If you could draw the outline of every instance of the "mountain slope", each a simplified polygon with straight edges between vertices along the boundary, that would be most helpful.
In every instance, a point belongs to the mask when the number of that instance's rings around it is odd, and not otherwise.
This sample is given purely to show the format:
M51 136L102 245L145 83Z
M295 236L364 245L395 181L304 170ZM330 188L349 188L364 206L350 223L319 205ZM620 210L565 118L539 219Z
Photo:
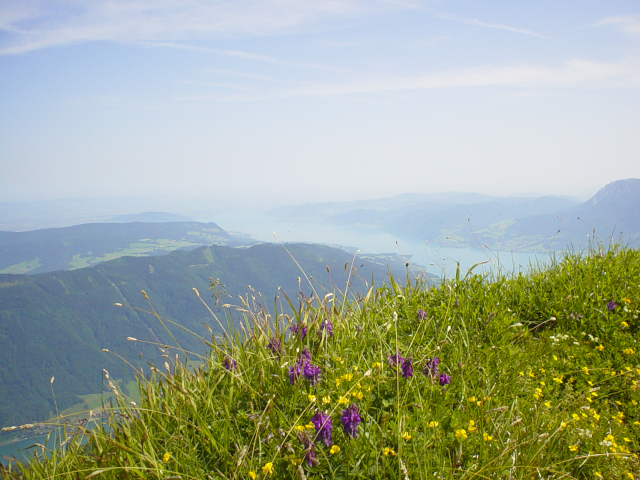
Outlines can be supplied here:
M204 245L215 244L234 245L252 243L250 240L234 237L214 223L188 222L166 222L162 223L135 222L131 223L96 223L23 232L0 232L0 273L39 273L85 267L126 255L145 256L163 254L181 248L193 248Z
M203 324L217 326L210 314L193 293L194 286L212 307L215 302L208 290L211 278L219 278L219 301L239 305L238 296L247 294L248 285L252 286L259 301L272 311L279 286L294 301L300 285L307 295L311 292L299 268L281 245L263 244L247 248L213 246L152 257L124 257L88 268L34 275L0 275L0 372L0 425L24 423L45 419L54 408L49 381L54 375L56 398L60 410L78 402L78 395L101 391L102 385L101 369L106 368L113 377L122 378L125 370L123 362L112 355L101 352L106 348L121 355L134 364L144 366L151 360L159 360L157 349L139 342L127 342L125 337L134 337L142 341L173 345L174 341L156 318L132 309L114 306L114 302L149 311L149 306L141 294L144 289L158 313L207 338L209 334ZM346 285L353 256L339 249L316 245L293 244L286 246L308 276L312 277L320 296L333 289L330 279L339 287ZM359 258L355 266L362 279L380 281L387 275L387 264ZM169 324L181 347L189 351L202 352L204 345L197 337ZM406 269L399 260L392 268L398 280L405 279ZM223 321L228 310L214 309ZM363 281L353 278L353 286L363 288ZM278 305L287 303L281 295Z

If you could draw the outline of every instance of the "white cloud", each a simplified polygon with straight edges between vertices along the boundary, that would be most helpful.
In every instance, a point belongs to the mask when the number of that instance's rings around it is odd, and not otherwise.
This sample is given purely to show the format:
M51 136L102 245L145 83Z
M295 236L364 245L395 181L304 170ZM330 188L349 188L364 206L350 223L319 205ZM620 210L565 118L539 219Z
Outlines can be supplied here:
M640 14L631 14L627 15L611 17L606 18L595 23L594 26L611 26L620 32L629 35L640 35Z
M147 41L185 41L210 38L250 35L266 35L298 28L329 18L338 18L409 7L395 2L354 0L316 0L312 2L302 2L295 0L237 0L231 1L215 0L90 0L50 0L30 2L26 7L23 2L4 2L0 8L0 31L6 32L8 39L0 48L0 54L17 54L48 47L99 40L124 42Z
M470 19L459 17L458 16L444 13L435 15L439 18L472 25L496 29L535 36L541 38L549 39L550 37L525 29L502 24L495 24L483 22L477 19Z

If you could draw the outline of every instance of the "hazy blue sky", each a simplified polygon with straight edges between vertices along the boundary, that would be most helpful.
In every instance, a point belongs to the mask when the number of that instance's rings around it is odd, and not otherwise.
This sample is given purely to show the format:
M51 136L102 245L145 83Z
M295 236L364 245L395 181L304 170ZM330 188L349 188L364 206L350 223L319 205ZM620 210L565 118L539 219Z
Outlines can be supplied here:
M384 197L406 192L469 191L498 194L530 192L589 195L611 180L640 176L640 5L639 1L595 0L472 1L246 0L1 0L0 5L0 201L86 196L141 195L215 195L294 204L310 201Z

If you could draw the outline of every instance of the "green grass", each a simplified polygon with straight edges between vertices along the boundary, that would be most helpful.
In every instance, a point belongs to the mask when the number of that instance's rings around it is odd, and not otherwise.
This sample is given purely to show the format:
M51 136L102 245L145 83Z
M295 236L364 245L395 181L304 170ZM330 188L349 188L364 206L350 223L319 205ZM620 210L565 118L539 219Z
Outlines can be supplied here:
M568 254L548 266L509 277L498 272L448 280L434 288L419 282L400 287L392 278L388 285L370 290L366 296L344 302L341 293L301 300L293 315L270 314L253 291L237 306L228 306L228 337L210 343L210 354L194 369L177 346L166 350L167 362L139 375L140 399L133 404L120 393L106 430L100 426L87 430L83 427L47 460L37 454L29 465L14 465L16 478L209 478L213 479L280 478L523 479L635 479L640 469L637 453L640 447L640 346L637 341L640 322L640 251L616 246L587 255ZM321 380L314 386L301 376L291 385L290 371L306 347L311 363L321 368ZM332 419L332 446L323 444L310 420L319 410ZM342 431L341 416L347 406L356 404L361 418L356 439ZM450 384L440 385L439 379L423 373L431 358L439 357L439 373L450 375ZM405 377L401 368L392 366L389 357L397 353L411 361L414 375ZM290 323L303 323L309 331L304 339L289 330ZM273 338L281 341L282 351L275 354L268 346ZM333 337L321 328L327 320L333 323Z
M0 274L24 274L41 266L42 264L39 258L37 256L36 258L29 260L24 261L10 266L0 270Z

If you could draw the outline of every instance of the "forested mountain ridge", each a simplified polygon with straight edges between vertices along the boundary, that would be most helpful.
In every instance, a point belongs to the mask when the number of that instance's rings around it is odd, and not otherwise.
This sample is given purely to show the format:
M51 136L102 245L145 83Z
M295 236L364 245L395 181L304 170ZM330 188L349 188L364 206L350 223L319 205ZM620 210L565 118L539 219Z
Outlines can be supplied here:
M22 232L14 232L0 231L0 273L39 273L85 267L123 256L144 256L164 254L174 250L214 244L225 245L252 244L252 240L235 236L227 232L214 223L188 222L156 222L94 223L65 227L44 229Z
M115 377L122 378L126 369L122 361L101 350L106 348L123 356L136 365L146 366L148 362L158 358L157 348L125 341L127 337L173 345L173 340L155 317L132 309L114 306L115 302L149 311L149 306L140 292L144 290L158 313L207 338L209 334L203 324L216 326L210 314L193 293L194 286L213 308L215 301L208 290L211 278L219 280L220 301L238 305L238 295L247 295L249 284L269 310L273 309L279 286L293 300L300 288L307 294L311 293L303 274L287 251L294 257L322 295L333 289L332 283L343 289L350 274L354 290L362 287L373 278L381 284L390 269L399 281L405 279L406 269L400 257L391 266L373 259L359 258L355 261L356 275L349 269L354 256L342 250L319 245L299 244L286 245L261 244L246 248L233 248L226 246L212 246L151 257L124 257L87 268L33 275L0 275L0 375L0 426L44 420L54 409L49 381L54 375L57 406L62 409L78 402L77 395L98 392L103 388L101 371L104 367ZM183 349L203 352L205 346L198 338L172 326L171 331ZM223 319L226 313L217 306L216 311Z

